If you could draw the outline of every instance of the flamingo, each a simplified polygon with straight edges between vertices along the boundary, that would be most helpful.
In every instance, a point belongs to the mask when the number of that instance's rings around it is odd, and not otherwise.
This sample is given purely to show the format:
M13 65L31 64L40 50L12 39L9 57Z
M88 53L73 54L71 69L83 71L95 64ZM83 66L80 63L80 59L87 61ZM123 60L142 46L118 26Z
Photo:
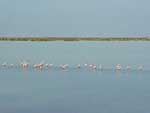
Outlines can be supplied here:
M80 69L81 67L80 63L79 65L78 63L77 68Z
M38 69L42 70L44 67L44 61L42 61L38 64L35 64L33 65L34 69ZM49 64L45 64L46 67L49 67Z
M24 60L21 64L21 66L23 69L27 69L29 67L29 63L25 61Z
M39 68L41 71L43 69L43 65L40 65Z
M36 64L34 65L35 69L37 68L41 70L44 68L44 61L42 61L38 64Z
M28 68L29 67L29 63L25 62L24 61L23 66L24 68Z
M98 67L94 64L89 64L89 68L92 69L96 69Z
M60 68L64 70L67 68L68 68L69 65L67 64L64 64L60 65Z
M97 69L97 67L98 66L94 65L93 64L92 69Z
M14 64L10 64L10 68L13 68L14 66Z
M54 64L45 64L46 68L51 68L53 65Z
M117 64L116 67L117 70L122 70L122 68L121 64Z
M2 65L2 68L6 68L7 64L5 61Z
M34 64L33 66L35 70L36 69L38 68L38 64Z

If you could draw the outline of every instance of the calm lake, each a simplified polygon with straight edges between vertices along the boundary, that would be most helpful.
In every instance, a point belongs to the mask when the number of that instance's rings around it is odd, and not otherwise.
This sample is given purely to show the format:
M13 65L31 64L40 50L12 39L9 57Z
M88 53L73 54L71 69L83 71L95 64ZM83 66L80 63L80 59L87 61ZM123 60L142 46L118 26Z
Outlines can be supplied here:
M0 67L0 113L149 113L150 111L150 51L150 42L95 42L97 41L90 42L86 41L76 42L65 42L61 41L49 42L7 42L3 41L5 42L0 42L0 64L7 61L7 64L11 64L18 65L21 59L27 61L32 65L35 63L40 63L41 61L45 63L51 63L55 65L51 70L35 71L32 66L27 70L23 70L17 67L11 70L8 66L5 70ZM91 70L87 70L83 68L79 69L73 68L78 64L85 64L83 63L92 64L101 64L104 69L103 71ZM117 63L122 64L124 70L127 65L131 65L131 71L123 70L118 72L114 70ZM56 67L62 64L69 64L69 70L63 71ZM143 71L136 70L141 64L144 68Z

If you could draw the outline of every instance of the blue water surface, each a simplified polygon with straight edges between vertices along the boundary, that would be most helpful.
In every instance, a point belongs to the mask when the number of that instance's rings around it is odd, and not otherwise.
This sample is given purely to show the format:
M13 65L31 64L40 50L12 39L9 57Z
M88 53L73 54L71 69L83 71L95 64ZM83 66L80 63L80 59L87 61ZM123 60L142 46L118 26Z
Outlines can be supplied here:
M31 65L38 62L44 60L44 62L53 63L55 67L49 70L36 71L31 67L27 70L23 70L17 67L11 69L8 67L5 69L0 68L0 113L150 113L150 87L149 89L150 82L150 53L149 51L150 47L150 43L146 42L0 42L0 63L4 62L18 64L19 60L22 59L29 61ZM97 71L99 70L74 69L74 66L79 63L83 64L86 63L92 63L101 64L105 68L110 68L110 70ZM123 68L127 65L131 65L132 69L128 71L124 70L120 71L115 71L114 68L117 63L123 64ZM70 67L66 70L61 70L56 67L62 63L68 63ZM136 69L138 65L143 65L144 69L142 72Z

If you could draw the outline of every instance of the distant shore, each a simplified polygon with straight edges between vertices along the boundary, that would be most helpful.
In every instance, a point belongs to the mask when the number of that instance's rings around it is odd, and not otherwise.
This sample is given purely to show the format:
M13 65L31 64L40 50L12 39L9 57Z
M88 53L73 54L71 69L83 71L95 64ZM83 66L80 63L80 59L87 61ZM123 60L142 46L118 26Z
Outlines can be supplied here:
M0 41L150 41L150 37L0 37Z

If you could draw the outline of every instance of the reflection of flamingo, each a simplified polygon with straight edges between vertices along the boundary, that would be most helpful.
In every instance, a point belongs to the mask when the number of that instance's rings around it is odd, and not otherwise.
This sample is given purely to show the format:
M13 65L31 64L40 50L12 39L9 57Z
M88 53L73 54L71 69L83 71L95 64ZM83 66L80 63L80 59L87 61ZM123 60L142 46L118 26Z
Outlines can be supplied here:
M117 64L116 67L117 70L121 70L122 68L121 64Z

